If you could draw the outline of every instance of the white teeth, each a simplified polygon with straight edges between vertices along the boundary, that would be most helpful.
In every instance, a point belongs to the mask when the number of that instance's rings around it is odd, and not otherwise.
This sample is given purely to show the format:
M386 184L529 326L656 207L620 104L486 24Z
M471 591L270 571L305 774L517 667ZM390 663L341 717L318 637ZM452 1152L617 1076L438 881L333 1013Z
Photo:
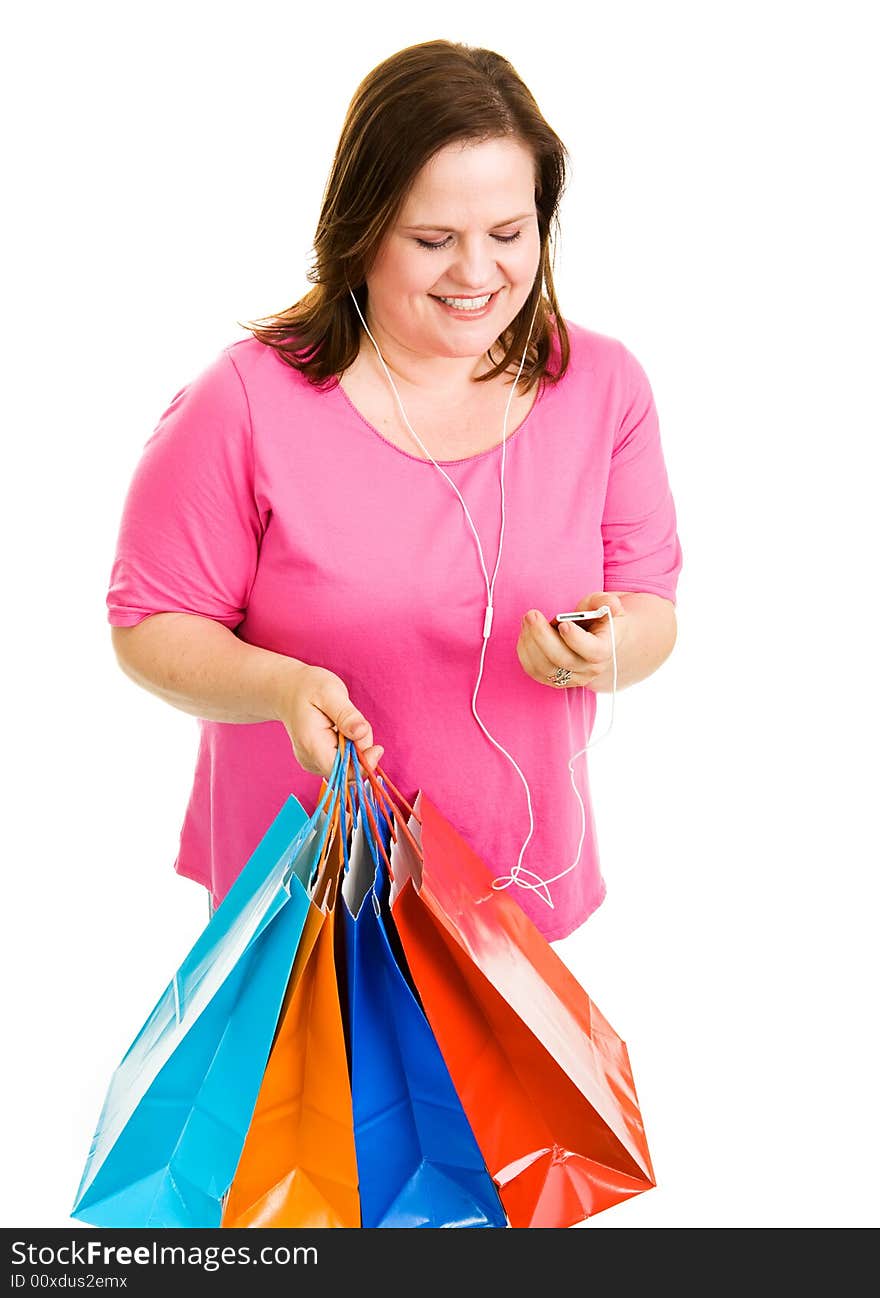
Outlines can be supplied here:
M439 297L441 301L457 309L468 310L478 310L483 308L489 301L492 295L491 294L481 298L468 299Z

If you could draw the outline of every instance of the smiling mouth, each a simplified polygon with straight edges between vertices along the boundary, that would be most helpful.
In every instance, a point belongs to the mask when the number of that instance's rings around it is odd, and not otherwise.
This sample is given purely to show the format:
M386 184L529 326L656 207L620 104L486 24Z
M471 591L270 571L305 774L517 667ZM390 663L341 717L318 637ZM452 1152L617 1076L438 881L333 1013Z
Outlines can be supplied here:
M497 290L489 294L465 296L464 295L448 296L429 294L435 300L455 309L478 312L484 310L494 299L500 290Z

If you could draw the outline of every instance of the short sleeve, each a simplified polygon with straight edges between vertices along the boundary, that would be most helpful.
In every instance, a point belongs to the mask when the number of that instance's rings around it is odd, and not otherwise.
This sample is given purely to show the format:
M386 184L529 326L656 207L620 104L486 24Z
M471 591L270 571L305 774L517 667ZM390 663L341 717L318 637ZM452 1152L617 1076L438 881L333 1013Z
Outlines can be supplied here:
M604 590L654 593L675 603L678 577L682 567L682 552L677 531L676 511L668 480L661 443L658 416L649 380L639 361L624 347L625 372L628 376L624 412L612 451L602 524L604 555Z
M125 497L106 601L109 623L118 626L133 626L155 612L174 611L207 616L233 629L243 620L256 571L263 525L255 495L252 434L247 396L236 366L225 348L216 359L174 396L145 445Z

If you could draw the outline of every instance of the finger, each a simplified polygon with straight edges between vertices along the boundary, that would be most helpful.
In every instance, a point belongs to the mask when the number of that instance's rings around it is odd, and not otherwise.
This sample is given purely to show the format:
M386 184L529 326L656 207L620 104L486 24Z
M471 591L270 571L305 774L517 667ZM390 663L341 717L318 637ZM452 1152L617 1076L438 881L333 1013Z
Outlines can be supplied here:
M355 768L358 764L362 769L367 769L374 773L385 751L383 746L376 744L365 746L355 741L356 760L353 758L349 765L348 782L357 783L358 776Z
M591 631L570 622L562 622L555 633L569 651L592 666L600 665L608 654L602 642L604 637L601 628Z
M384 752L384 748L378 744L365 747L355 742L354 746L355 752L348 765L347 781L356 783L358 779L357 767L366 768L374 772Z
M622 616L625 612L625 608L619 596L615 594L606 592L596 592L586 598L575 606L576 611L593 611L606 607L610 609L612 616ZM607 615L603 614L602 621L606 619Z
M539 610L535 610L537 617L533 624L525 623L525 629L535 648L536 654L546 660L553 670L558 666L564 666L574 670L582 670L585 662L593 667L604 660L605 654L597 643L596 635L576 626L569 628L570 624L561 623L559 629L554 628Z
M335 723L338 729L342 731L344 735L352 740L358 748L363 749L372 746L373 742L372 728L364 716L352 704L342 706L335 719Z
M553 629L548 626L546 636L539 636L525 628L518 647L519 655L523 666L529 675L541 683L545 683L553 679L559 667L567 668L574 673L583 672L587 665L583 659L567 650L564 643ZM577 683L584 683L581 678Z

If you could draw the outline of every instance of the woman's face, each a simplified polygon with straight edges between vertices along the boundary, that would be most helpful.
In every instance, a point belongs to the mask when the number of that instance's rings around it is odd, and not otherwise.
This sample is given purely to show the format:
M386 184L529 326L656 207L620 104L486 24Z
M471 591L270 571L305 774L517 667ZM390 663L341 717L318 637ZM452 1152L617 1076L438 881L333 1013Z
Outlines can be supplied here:
M481 143L451 144L432 157L417 176L394 225L388 230L367 279L368 299L367 319L372 332L380 331L407 350L428 357L478 357L485 353L520 310L532 290L540 260L540 240L534 199L535 181L533 156L520 141L508 136ZM441 298L468 299L468 304L446 305ZM476 298L478 309L467 309Z

